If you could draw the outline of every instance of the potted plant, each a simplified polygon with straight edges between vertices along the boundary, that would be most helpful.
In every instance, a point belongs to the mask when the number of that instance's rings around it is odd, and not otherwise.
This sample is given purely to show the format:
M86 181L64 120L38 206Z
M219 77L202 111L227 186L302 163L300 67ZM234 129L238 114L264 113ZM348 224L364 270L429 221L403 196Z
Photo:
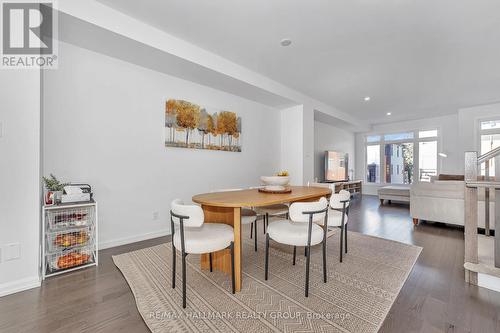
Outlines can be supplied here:
M52 174L50 174L50 177L43 177L43 180L45 184L45 186L48 192L46 198L46 204L52 204L57 203L61 201L61 197L64 189L64 186L69 185L66 183L62 183Z

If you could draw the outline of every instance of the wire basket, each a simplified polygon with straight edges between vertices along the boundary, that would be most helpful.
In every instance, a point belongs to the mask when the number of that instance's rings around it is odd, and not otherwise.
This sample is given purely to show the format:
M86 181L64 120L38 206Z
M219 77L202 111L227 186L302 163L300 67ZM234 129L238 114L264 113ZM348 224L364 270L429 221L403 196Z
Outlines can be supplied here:
M94 211L93 207L87 206L89 207L83 207L51 210L47 211L47 216L48 226L50 230L55 230L63 228L84 226L93 225L94 219Z
M48 272L51 273L58 271L69 269L88 264L93 263L95 259L94 256L94 251L92 247L87 247L74 250L68 250L46 255L47 262L48 268Z
M69 249L77 247L81 247L89 245L94 244L94 234L92 231L92 227L86 226L87 227L76 228L52 232L46 233L47 245L47 252L51 253Z

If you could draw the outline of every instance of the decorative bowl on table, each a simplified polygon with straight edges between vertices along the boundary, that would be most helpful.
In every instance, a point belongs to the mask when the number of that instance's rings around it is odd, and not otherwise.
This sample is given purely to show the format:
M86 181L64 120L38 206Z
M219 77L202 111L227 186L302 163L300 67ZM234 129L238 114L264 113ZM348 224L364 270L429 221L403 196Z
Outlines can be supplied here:
M260 178L261 182L266 186L264 188L268 191L285 191L290 180L290 176L261 176Z

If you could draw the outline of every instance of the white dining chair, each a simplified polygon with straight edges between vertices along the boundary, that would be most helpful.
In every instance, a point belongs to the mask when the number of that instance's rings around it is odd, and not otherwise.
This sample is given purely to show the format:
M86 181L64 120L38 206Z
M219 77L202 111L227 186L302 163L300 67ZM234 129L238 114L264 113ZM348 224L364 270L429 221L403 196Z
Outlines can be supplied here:
M335 193L331 195L329 204L330 208L328 215L327 226L328 228L335 227L339 227L341 232L340 233L340 253L339 257L341 263L343 259L343 252L347 253L347 235L348 213L350 202L351 195L349 191L342 190L338 193Z
M308 297L309 285L309 271L311 251L311 247L323 242L323 279L325 283L327 282L326 259L326 227L325 225L328 214L328 203L327 199L323 197L318 202L299 202L291 204L289 210L290 220L282 220L271 222L267 228L266 241L265 268L265 280L268 280L269 260L269 243L270 239L282 244L290 245L294 247L293 258L293 263L295 266L296 252L296 246L304 246L306 249L306 268L305 297ZM322 223L323 227L319 226L318 223Z
M282 216L286 218L287 220L289 217L289 206L286 204L276 204L272 205L259 207L255 207L254 209L258 215L262 215L264 220L264 226L263 233L265 234L266 232L266 228L269 224L269 217L273 217Z
M250 237L251 239L252 237L254 238L254 251L257 251L257 223L258 217L257 213L251 208L249 207L242 207L241 209L240 216L240 220L242 225L246 225L251 224L251 228ZM243 189L233 188L231 189L221 189L210 191L213 192L224 192L239 191ZM254 234L256 235L253 237L253 235Z
M182 262L182 306L186 309L186 263L185 259L188 254L201 254L208 253L210 260L210 270L212 273L212 253L229 248L231 253L232 287L232 293L235 294L234 255L234 234L233 227L229 225L221 223L204 223L204 214L202 208L197 205L185 205L181 200L177 199L171 202L171 210L172 250L172 288L175 288L176 272L176 250L180 250Z

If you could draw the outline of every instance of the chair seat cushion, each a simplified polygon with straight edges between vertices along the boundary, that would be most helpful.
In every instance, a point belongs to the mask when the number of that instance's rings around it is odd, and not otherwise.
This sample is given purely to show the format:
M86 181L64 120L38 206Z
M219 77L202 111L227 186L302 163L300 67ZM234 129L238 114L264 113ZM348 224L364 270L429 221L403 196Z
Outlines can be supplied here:
M269 224L267 231L271 239L283 244L299 246L306 246L308 238L308 223L298 222L294 222L287 220L279 220ZM313 222L311 232L311 246L321 243L323 239L324 233L323 229Z
M259 215L268 213L270 215L282 215L288 213L289 208L287 205L283 204L276 204L274 205L265 206L259 207L255 207L255 210Z
M234 239L234 232L232 226L220 223L205 223L200 227L184 228L185 252L194 254L209 253L227 248ZM174 234L174 245L177 250L181 251L181 239L180 231L177 227Z
M342 213L341 211L334 210L330 209L328 212L328 220L327 225L330 227L341 227ZM348 216L346 215L345 214L344 223L346 225L348 221Z
M255 222L257 215L257 214L254 210L247 208L242 208L241 211L241 223L244 224L249 224Z

